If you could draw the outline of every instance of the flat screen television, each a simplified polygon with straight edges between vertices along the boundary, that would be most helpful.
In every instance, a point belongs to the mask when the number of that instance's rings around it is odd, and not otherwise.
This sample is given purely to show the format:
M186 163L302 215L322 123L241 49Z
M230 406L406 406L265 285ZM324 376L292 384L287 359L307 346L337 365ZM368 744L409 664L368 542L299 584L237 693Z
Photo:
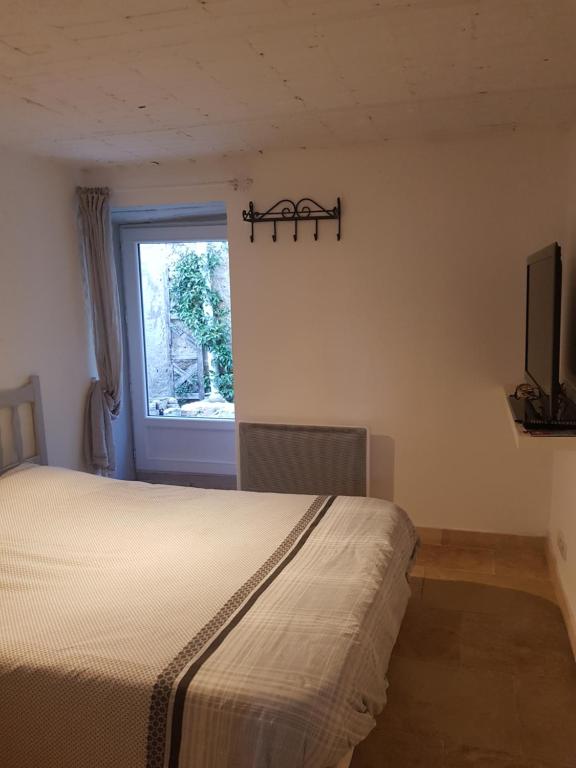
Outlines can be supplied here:
M556 242L530 256L527 261L525 371L528 382L537 385L542 397L535 406L545 419L554 419L558 416L560 389L559 372L562 268L560 246Z

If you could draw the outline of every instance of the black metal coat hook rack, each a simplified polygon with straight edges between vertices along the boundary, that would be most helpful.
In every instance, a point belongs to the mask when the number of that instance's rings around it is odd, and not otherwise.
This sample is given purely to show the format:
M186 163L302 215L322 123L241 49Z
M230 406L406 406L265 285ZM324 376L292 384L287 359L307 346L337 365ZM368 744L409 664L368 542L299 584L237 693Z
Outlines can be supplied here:
M292 222L294 227L293 236L294 241L298 241L298 221L315 221L314 240L318 240L319 234L319 221L328 220L338 221L336 238L339 242L341 238L341 202L338 196L336 205L332 208L325 208L310 198L303 198L295 202L287 199L280 200L264 212L255 211L254 204L251 200L248 209L242 212L243 220L251 224L250 242L254 242L254 225L263 222L273 223L272 241L277 242L277 222Z

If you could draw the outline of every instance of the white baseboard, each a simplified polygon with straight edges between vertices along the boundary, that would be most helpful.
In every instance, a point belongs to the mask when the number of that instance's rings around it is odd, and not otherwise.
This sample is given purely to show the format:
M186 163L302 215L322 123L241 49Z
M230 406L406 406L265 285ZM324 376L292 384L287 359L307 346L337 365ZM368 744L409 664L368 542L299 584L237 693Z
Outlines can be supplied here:
M548 538L547 543L546 552L550 571L551 579L553 583L556 594L558 604L562 612L567 629L573 652L576 660L576 617L572 610L560 578L558 569L557 560L552 541Z

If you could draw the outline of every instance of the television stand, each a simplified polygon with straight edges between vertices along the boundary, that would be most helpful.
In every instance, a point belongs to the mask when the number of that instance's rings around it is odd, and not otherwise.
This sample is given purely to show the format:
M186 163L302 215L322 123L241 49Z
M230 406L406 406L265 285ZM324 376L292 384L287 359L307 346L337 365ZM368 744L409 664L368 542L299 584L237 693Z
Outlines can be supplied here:
M530 433L545 432L553 432L560 433L564 431L576 432L576 406L572 401L565 397L561 399L556 417L551 418L543 415L543 410L539 402L526 399L517 399L512 395L508 395L508 402L515 421L523 426Z

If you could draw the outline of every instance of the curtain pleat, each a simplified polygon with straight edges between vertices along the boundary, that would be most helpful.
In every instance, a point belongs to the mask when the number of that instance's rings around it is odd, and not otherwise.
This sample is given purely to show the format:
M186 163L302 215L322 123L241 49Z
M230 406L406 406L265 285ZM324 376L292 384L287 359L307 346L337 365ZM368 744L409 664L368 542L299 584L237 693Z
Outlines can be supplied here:
M92 381L87 400L84 427L84 452L86 464L94 473L109 474L115 470L115 452L111 421L119 414L121 402L122 370L122 335L117 280L112 245L109 190L105 188L77 188L82 248L90 297L95 354L98 373L98 379Z

